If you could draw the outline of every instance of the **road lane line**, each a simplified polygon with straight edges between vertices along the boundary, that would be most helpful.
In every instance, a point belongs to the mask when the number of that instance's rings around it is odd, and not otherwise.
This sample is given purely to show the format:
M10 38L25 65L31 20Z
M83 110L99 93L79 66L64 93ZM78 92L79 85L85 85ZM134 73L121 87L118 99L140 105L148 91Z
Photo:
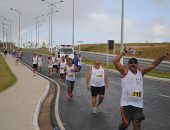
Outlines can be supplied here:
M162 94L157 94L162 97L170 98L170 96L169 96Z
M108 83L119 85L117 86L121 86L121 84L114 82L110 82Z

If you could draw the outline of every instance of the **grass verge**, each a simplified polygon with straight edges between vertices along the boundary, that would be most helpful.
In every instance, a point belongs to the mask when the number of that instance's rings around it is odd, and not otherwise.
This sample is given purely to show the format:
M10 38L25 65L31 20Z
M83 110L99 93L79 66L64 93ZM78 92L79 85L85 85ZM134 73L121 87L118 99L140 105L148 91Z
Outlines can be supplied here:
M0 57L0 92L1 92L13 85L16 81L17 80L15 75L14 75L5 61L2 56L1 54Z
M165 78L170 79L170 73L166 73L155 71L154 70L149 72L145 75L156 77L163 78ZM116 69L113 64L109 63L108 65L104 62L101 63L104 68L107 69L111 69L116 70ZM83 62L84 63L91 65L95 64L94 63L94 61L88 59L84 59Z

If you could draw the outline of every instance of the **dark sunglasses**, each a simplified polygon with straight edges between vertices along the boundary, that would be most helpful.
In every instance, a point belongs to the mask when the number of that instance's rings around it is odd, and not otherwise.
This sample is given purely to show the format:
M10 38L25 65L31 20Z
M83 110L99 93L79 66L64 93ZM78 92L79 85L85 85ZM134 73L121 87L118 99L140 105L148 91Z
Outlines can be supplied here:
M137 61L129 61L129 64L137 64Z

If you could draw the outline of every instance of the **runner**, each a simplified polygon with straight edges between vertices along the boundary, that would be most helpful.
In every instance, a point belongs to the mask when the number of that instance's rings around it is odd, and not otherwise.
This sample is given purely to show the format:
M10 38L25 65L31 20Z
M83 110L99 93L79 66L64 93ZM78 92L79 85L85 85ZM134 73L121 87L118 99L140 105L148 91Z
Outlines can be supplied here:
M75 52L73 61L75 66L78 67L78 63L79 59L77 55L77 52L76 54Z
M38 59L38 67L39 73L41 71L43 59L41 55L42 54L39 54Z
M78 58L79 58L78 63L78 71L80 72L82 65L82 57L79 53Z
M18 64L19 59L19 55L17 50L15 53L16 64Z
M60 81L65 82L65 71L67 63L64 56L62 56L60 62Z
M36 53L34 53L32 59L33 69L33 73L35 77L35 73L37 70L38 64L37 66L38 62L38 58ZM20 57L20 53L18 51L19 59Z
M90 90L91 87L92 104L93 110L94 115L97 111L96 112L97 108L96 110L97 107L100 113L102 110L102 103L104 98L105 92L105 87L108 88L108 79L106 74L99 61L100 60L96 60L94 63L94 66L90 67L88 73L88 75L86 81L87 90ZM97 97L99 94L98 105L96 105L97 103Z
M56 64L57 64L56 72L59 73L60 60L60 55L58 55Z
M128 68L124 67L120 62L120 60L125 54L130 53L130 50L125 48L124 51L119 54L114 58L113 62L118 71L121 73L122 90L122 94L121 99L120 106L122 118L122 122L119 126L119 130L125 130L129 125L132 120L133 126L133 130L140 130L141 128L141 121L145 119L145 117L143 111L143 78L144 74L150 71L158 65L160 64L163 59L169 55L169 54L170 53L166 52L160 57L147 66L143 68L139 68L138 65L138 60L135 58L130 58L128 62Z
M79 70L78 69L73 63L73 60L70 58L68 58L68 65L66 67L66 81L67 85L68 89L67 87L68 97L72 97L73 95L74 86L75 80L75 72Z
M57 58L56 58L54 53L53 52L52 61L53 66L52 69L52 73L54 73L54 69L55 70L57 74Z
M48 57L48 76L51 77L52 77L52 71L53 63L52 65L53 61L52 63L52 57Z

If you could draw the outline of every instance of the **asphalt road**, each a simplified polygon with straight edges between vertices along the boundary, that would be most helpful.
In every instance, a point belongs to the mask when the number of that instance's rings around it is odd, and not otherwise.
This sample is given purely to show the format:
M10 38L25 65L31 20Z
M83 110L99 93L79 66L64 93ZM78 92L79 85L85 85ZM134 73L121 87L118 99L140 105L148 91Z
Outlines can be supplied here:
M90 53L82 51L81 50L81 55L85 58L89 59L94 60L97 58L95 57L100 57L100 60L104 62L107 62L107 55L103 54L95 53ZM158 65L154 70L161 72L166 72L170 73L170 63L162 63ZM143 67L151 63L151 61L140 59L138 59L140 67ZM108 58L108 62L111 63L112 63L112 61L114 57L115 56L109 56ZM125 57L124 60L124 64L126 65L128 61L128 58Z
M59 103L59 111L61 120L66 130L117 130L119 122L121 122L119 106L121 92L120 79L119 75L114 73L108 72L109 80L109 87L106 91L106 93L103 105L103 112L95 114L91 114L91 102L90 104L91 97L90 92L86 90L85 84L85 80L87 73L87 67L83 66L81 73L77 74L76 77L74 96L72 100L68 100L67 95L66 84L59 83L61 91ZM163 82L152 80L144 79L144 110L146 118L142 123L142 130L170 130L170 87L168 82ZM23 61L32 67L31 60L31 55L27 54L23 54ZM47 57L44 57L42 74L47 75ZM54 75L53 78L56 82L59 82L58 76ZM132 125L126 130L132 130Z

